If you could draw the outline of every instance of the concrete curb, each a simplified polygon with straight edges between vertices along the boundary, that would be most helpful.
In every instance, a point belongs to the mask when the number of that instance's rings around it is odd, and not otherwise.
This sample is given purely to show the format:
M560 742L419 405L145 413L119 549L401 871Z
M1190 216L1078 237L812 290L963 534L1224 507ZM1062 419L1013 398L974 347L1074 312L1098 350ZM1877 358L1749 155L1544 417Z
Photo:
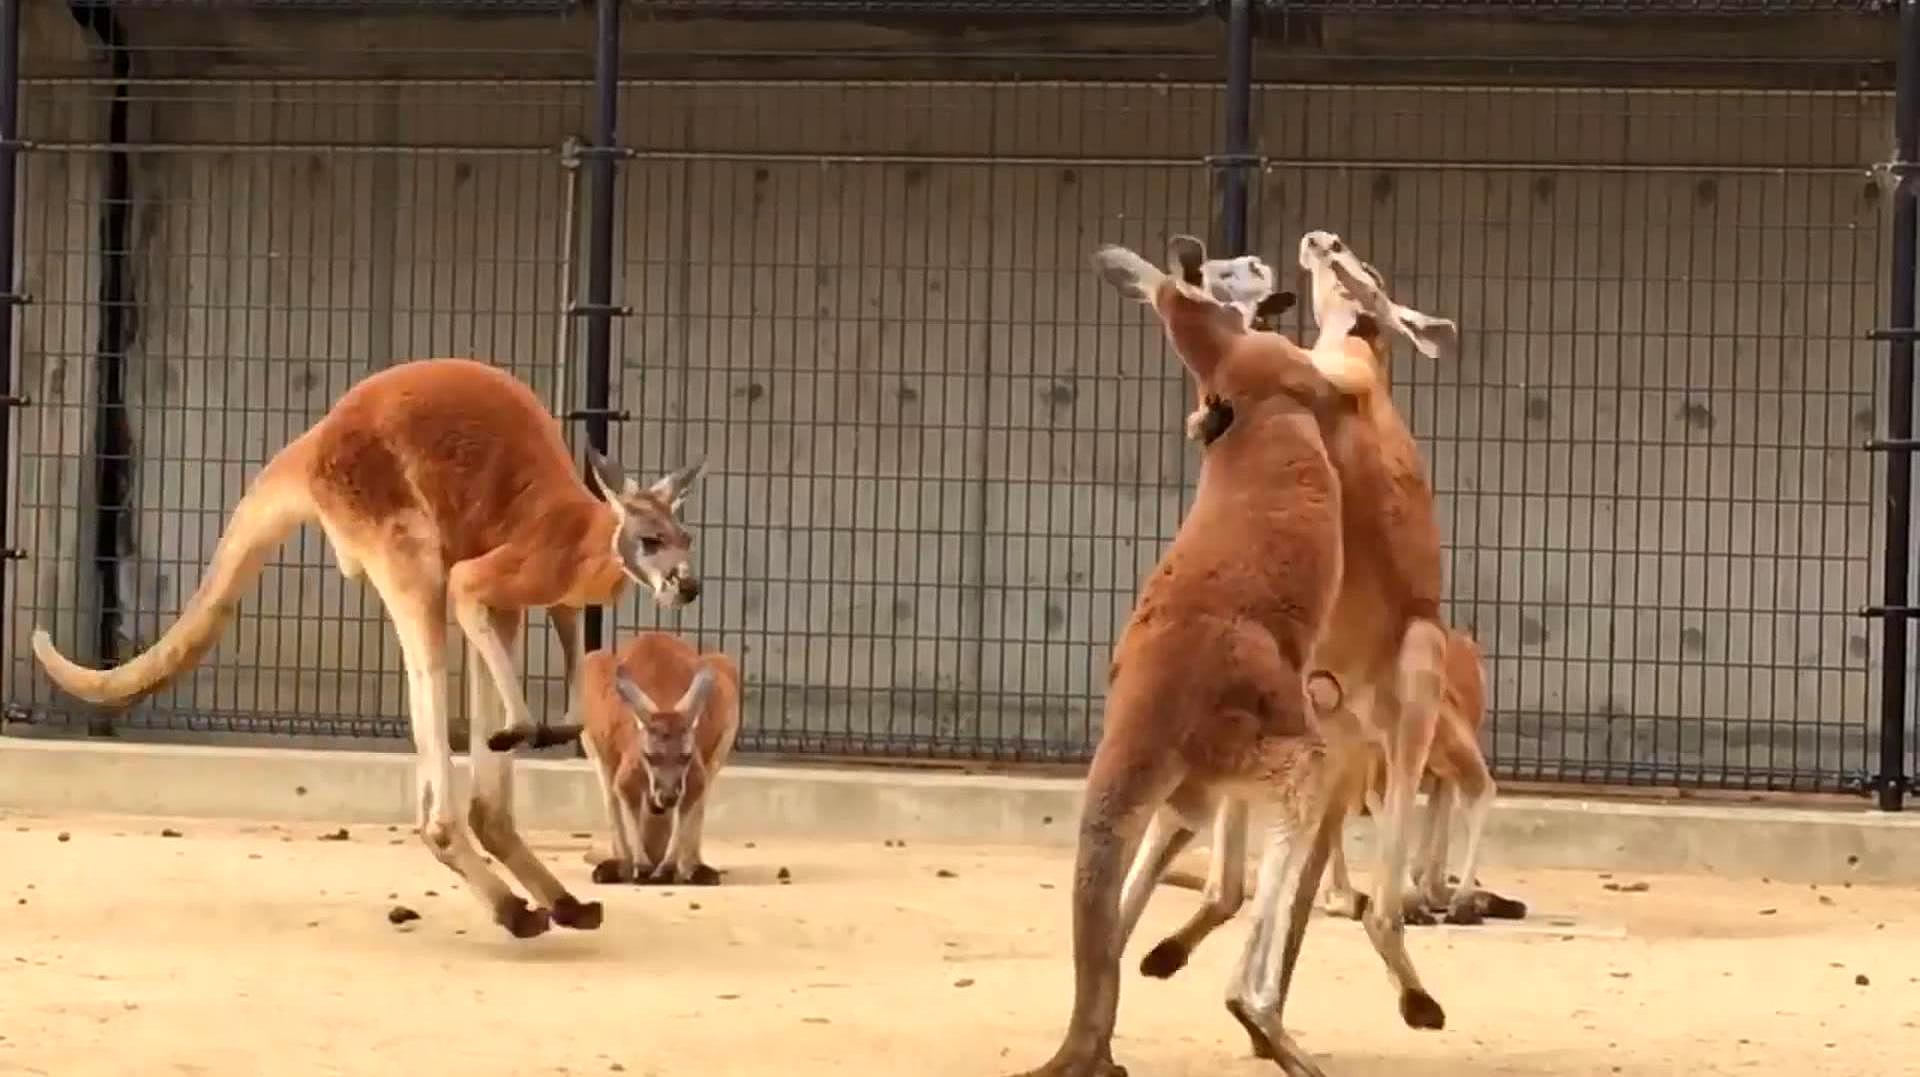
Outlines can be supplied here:
M1817 883L1920 883L1920 814L1890 815L1867 810L1783 808L1745 805L1693 805L1516 797L1502 800L1489 823L1484 859L1489 869L1562 868L1630 872L1699 872ZM79 811L291 822L405 824L413 822L413 759L406 754L0 739L0 808L37 812ZM720 780L709 815L710 833L724 840L788 836L1051 845L1066 851L1072 847L1082 784L1077 779L736 765ZM529 829L600 830L599 785L582 760L526 759L517 767L517 809ZM1358 856L1368 827L1356 824Z

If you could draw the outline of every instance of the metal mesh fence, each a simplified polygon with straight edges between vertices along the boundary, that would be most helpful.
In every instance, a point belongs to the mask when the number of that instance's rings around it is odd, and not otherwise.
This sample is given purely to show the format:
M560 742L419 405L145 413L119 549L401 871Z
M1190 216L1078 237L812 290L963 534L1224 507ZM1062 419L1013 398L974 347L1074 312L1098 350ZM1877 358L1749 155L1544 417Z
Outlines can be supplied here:
M1222 87L1209 81L968 77L962 56L950 78L624 79L614 298L633 310L615 326L613 450L630 471L658 472L705 454L710 472L689 507L706 597L676 616L634 600L611 613L612 638L658 623L738 655L752 692L744 749L811 754L1067 763L1091 750L1112 639L1184 507L1196 460L1180 432L1190 393L1151 319L1114 299L1083 267L1102 241L1156 250L1171 231L1213 231ZM1871 592L1873 461L1854 449L1875 427L1875 318L1885 276L1884 197L1865 170L1884 155L1891 100L1876 64L1756 65L1724 78L1711 60L1666 56L1657 85L1620 87L1579 57L1479 61L1417 57L1418 83L1357 82L1324 54L1308 79L1265 61L1256 99L1255 249L1284 268L1303 229L1333 227L1383 269L1401 301L1460 320L1468 347L1451 366L1402 359L1395 390L1432 467L1450 552L1451 616L1482 639L1493 689L1486 744L1505 778L1831 790L1860 776L1872 750L1867 630L1850 613ZM475 353L511 367L564 414L582 399L576 318L583 207L564 145L588 123L585 78L476 78L494 58L478 50L386 48L326 78L311 47L277 75L253 44L204 62L175 31L167 48L136 54L125 78L39 77L27 83L24 264L35 304L23 311L13 536L30 558L14 569L5 672L10 716L54 728L90 721L39 677L25 642L37 622L77 657L125 656L152 639L191 590L246 476L361 374L404 356ZM387 737L405 732L398 655L372 594L340 580L317 533L288 544L201 670L117 720L121 727ZM535 623L526 660L535 708L559 713L558 661ZM590 69L562 34L535 64L541 72ZM111 214L115 161L126 170L123 221Z

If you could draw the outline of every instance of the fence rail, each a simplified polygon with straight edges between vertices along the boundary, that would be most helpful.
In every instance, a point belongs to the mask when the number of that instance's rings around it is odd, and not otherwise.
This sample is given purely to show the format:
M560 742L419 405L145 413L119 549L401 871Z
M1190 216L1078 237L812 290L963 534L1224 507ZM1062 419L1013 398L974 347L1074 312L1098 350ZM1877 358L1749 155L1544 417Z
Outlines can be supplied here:
M42 17L20 92L19 126L0 126L0 188L31 304L0 304L15 394L3 546L14 546L0 638L7 730L380 739L406 735L398 656L372 594L339 579L317 534L290 542L201 670L110 722L62 698L36 670L27 640L35 624L89 660L123 659L153 639L191 591L245 479L357 378L400 357L486 355L525 378L583 442L650 472L705 454L711 470L690 508L707 597L670 621L636 601L605 612L610 635L661 622L739 655L752 690L746 751L1002 762L1079 762L1096 738L1108 651L1139 584L1184 511L1196 461L1179 430L1189 391L1151 321L1106 295L1083 265L1099 242L1157 249L1169 232L1199 231L1287 266L1301 231L1333 227L1384 270L1401 301L1459 319L1468 344L1458 363L1402 360L1395 393L1425 451L1441 501L1454 622L1474 629L1489 655L1488 752L1507 779L1815 791L1902 788L1914 765L1904 727L1905 644L1885 664L1857 614L1890 564L1875 539L1888 493L1862 443L1889 426L1878 343L1903 188L1874 175L1896 115L1885 57L1745 62L1745 83L1728 86L1713 61L1660 55L1661 84L1566 83L1588 55L1421 59L1422 82L1367 82L1328 45L1306 62L1256 39L1257 19L1303 4L1233 4L1215 79L1082 77L1105 44L1001 78L1002 53L949 55L940 78L888 70L885 50L855 41L834 77L653 78L663 45L620 42L620 8L475 23L428 46L356 52L322 20L298 38L261 5L141 5L65 27ZM535 709L562 707L558 657L536 625L524 659ZM469 77L481 54L511 55L514 34L541 52L540 72L504 81Z

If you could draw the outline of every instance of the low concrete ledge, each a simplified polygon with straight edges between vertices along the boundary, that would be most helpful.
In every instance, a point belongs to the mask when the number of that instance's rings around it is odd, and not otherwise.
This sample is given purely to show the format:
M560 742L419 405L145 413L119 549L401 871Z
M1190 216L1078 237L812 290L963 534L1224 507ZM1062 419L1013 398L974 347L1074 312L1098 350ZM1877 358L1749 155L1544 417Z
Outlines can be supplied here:
M1920 883L1920 813L1889 815L1865 809L1810 809L1739 805L1694 805L1515 797L1501 800L1489 825L1484 858L1489 868L1563 868L1635 872L1701 872L1807 882ZM0 738L0 809L40 812L80 811L298 822L406 824L415 818L412 756L393 753L117 744ZM725 841L793 836L1052 845L1067 851L1073 844L1081 784L1075 779L740 765L728 769L709 814L711 833ZM517 805L524 825L537 830L600 830L599 785L583 760L526 759L517 767ZM1367 842L1365 822L1354 826L1358 843Z

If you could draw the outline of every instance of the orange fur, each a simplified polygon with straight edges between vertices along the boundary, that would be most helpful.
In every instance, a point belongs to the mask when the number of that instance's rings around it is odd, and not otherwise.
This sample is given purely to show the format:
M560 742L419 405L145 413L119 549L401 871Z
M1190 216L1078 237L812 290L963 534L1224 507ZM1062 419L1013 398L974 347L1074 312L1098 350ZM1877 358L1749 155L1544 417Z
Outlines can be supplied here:
M580 731L601 780L616 855L596 865L596 881L651 879L663 882L717 883L719 875L701 861L698 829L711 787L730 756L740 726L742 693L738 665L724 652L701 653L681 638L662 632L642 632L631 638L616 651L601 649L586 656L583 671L583 722ZM666 736L689 733L693 742L683 793L668 811L653 810L653 773L646 758L647 730ZM670 702L683 697L703 664L715 671L714 686L700 715L674 711ZM616 670L623 670L646 695L667 708L648 715L636 714L615 688ZM675 827L690 825L697 831L680 837L680 848L670 849Z
M418 782L421 833L436 857L465 879L500 922L518 937L540 934L551 922L585 929L599 925L600 906L577 902L527 848L512 823L510 757L486 749L489 734L532 726L512 657L527 607L546 606L564 640L568 673L578 667L578 607L616 599L630 577L646 581L660 602L690 601L699 586L686 567L691 540L674 515L697 466L644 489L595 457L605 495L598 498L579 481L557 423L529 388L504 371L466 358L399 363L355 383L319 421L269 459L232 514L201 584L178 618L151 648L115 669L86 669L59 653L44 629L34 631L33 650L49 677L73 696L120 708L160 688L202 658L271 553L301 522L319 522L346 577L367 577L385 604L405 657L414 737L421 760ZM449 605L477 660L471 663L475 786L465 821L455 801L447 726L445 628ZM493 873L468 839L471 833L551 910L531 908Z

